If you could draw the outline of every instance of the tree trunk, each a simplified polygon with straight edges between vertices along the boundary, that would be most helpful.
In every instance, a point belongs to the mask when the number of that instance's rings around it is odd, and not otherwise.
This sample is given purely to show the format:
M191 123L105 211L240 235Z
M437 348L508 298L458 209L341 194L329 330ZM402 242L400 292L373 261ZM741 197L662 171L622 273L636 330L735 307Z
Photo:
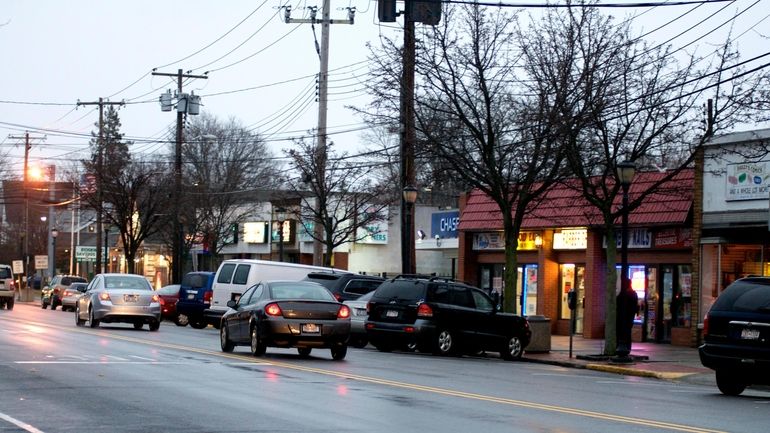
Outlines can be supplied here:
M505 258L504 281L503 306L503 311L517 314L518 296L517 290L518 270L517 261L518 233L515 227L513 219L510 214L510 208L503 212L503 226L505 242Z
M614 225L605 229L607 242L606 253L607 259L605 297L605 330L604 355L615 356L617 341L617 331L616 327L617 307L617 294L616 290L617 284L617 273L616 269L617 257L617 243Z

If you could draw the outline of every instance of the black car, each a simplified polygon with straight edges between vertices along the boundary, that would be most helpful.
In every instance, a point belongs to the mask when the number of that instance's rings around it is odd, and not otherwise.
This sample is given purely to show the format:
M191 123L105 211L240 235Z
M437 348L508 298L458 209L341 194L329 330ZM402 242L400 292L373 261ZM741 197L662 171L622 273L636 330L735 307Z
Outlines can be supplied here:
M502 358L510 360L520 358L531 337L528 321L520 316L499 312L494 301L482 290L460 282L438 277L410 276L397 277L383 282L375 291L367 306L369 315L365 326L370 343L382 352L414 345L421 351L444 355L476 352L481 350L499 352Z
M302 281L270 281L259 283L251 287L242 294L238 301L230 300L227 304L230 309L222 316L220 328L220 340L222 352L231 352L236 345L249 345L253 356L259 356L265 353L267 347L297 348L299 355L304 357L309 356L313 348L330 348L333 360L343 360L347 352L347 344L350 334L350 308L337 301L327 289L317 283Z
M176 304L176 310L175 323L179 326L185 326L188 324L194 328L199 329L204 329L208 324L202 312L210 307L213 291L212 286L214 279L215 272L190 272L185 275L182 280L179 291L179 298ZM218 326L219 322L214 325Z
M703 336L704 344L700 346L699 353L702 364L716 371L716 380L719 390L726 395L740 395L747 386L755 384L770 385L770 277L750 277L737 280L725 289L719 296L709 311L703 323Z
M338 301L342 302L348 300L353 300L376 289L386 279L381 277L376 276L347 273L317 272L312 272L303 280L316 282L329 289Z

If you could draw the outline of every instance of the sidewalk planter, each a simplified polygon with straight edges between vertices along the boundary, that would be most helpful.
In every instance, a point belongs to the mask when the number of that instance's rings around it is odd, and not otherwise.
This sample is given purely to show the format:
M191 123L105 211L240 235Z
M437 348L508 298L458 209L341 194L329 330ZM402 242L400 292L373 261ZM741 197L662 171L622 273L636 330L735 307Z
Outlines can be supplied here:
M551 349L551 322L550 318L540 315L527 316L527 317L532 335L530 343L524 350L528 353L540 353L549 352Z

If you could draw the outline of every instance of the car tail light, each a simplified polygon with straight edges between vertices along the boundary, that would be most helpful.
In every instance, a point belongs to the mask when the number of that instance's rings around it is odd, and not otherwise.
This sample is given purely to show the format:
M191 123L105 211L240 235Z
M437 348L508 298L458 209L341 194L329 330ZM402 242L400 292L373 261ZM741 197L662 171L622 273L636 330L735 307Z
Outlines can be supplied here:
M161 302L161 298L156 294L153 294L151 298L151 302L155 303L159 303Z
M337 318L340 319L346 319L350 317L351 313L349 307L346 305L341 305L338 311Z
M432 309L429 305L425 303L421 303L418 307L417 310L417 316L420 317L432 317L433 313Z
M109 293L105 292L103 292L99 294L99 299L102 301L111 301L111 299Z
M59 292L59 288L57 287L55 288L54 288L53 292L54 294L58 294Z
M371 306L371 302L367 302L366 307L367 316L370 312Z
M343 300L340 294L335 293L334 295L333 293L333 295L338 302L342 302Z
M204 303L209 304L210 304L212 298L213 292L214 291L206 291L203 296L203 299Z
M11 290L15 290L15 282L12 280L11 279L9 286L10 284Z
M272 303L265 306L265 313L270 316L282 316L282 311L278 304L274 303Z
M165 305L165 301L164 298L159 298L159 302L162 306ZM154 295L152 296L156 296L158 295ZM154 298L153 299L154 301Z
M702 335L704 337L708 335L709 329L709 320L708 313L707 313L704 318L703 322Z
M403 329L405 333L413 333L415 332L415 328L411 326L407 326L403 328Z

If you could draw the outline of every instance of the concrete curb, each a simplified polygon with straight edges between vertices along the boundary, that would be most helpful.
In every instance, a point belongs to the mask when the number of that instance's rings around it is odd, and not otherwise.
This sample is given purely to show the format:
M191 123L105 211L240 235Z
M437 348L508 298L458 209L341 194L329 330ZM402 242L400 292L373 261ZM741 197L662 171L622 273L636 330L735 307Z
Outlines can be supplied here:
M667 380L677 380L687 376L693 375L697 373L667 372L661 372L620 366L616 365L598 364L588 364L584 367L587 369L618 374L632 376L653 378Z

